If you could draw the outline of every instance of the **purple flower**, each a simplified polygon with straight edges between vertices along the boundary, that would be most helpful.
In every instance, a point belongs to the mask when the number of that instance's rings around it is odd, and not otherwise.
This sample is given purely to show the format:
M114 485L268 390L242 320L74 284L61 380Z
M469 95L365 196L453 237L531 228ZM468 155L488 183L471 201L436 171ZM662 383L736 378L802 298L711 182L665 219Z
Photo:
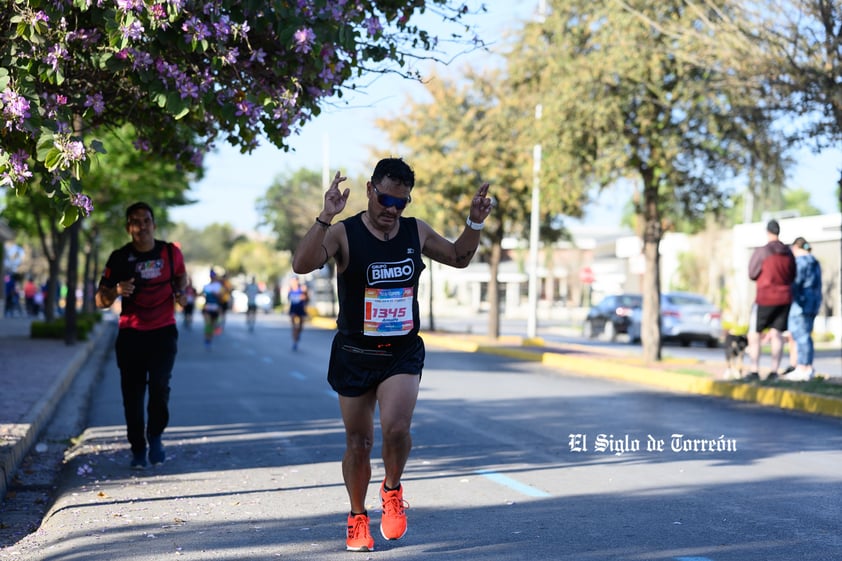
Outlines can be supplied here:
M239 52L238 48L234 47L229 50L223 57L223 60L227 63L231 65L236 65L239 56Z
M0 116L5 122L5 128L12 129L22 130L22 123L30 117L30 105L29 100L8 88L0 94Z
M185 40L188 42L200 42L210 37L211 33L207 25L195 17L191 17L182 25L182 29L185 33Z
M160 4L154 4L150 9L152 16L156 19L162 20L166 18L166 12L164 6Z
M153 60L151 55L144 51L134 49L130 49L129 52L133 59L132 66L133 70L144 69L148 68L153 64Z
M90 198L86 195L79 193L74 193L70 195L70 201L71 205L78 207L82 212L85 216L89 216L93 210L93 204Z
M255 110L255 105L251 102L245 99L243 99L235 103L236 110L235 115L240 116L244 115L250 117L254 116Z
M120 30L122 35L124 39L138 40L143 37L144 32L144 28L140 21L135 20L128 26L120 26Z
M134 11L141 12L144 6L142 0L117 0L116 3L118 9L128 12L129 11Z
M326 84L330 84L334 81L335 77L331 69L326 66L319 74L320 80Z
M24 150L20 150L9 157L9 171L0 174L0 186L5 185L10 185L14 183L23 183L33 176L29 168L27 162L29 156Z
M99 92L94 95L87 97L84 103L84 106L93 108L95 114L99 115L104 112L105 106L102 93Z
M320 55L323 62L329 63L331 59L335 56L336 51L334 46L330 44L323 44Z
M221 40L226 38L230 34L231 30L230 21L227 16L222 16L219 21L215 22L213 26L216 32L217 39Z
M60 168L65 169L73 162L84 160L86 151L83 142L60 137L56 137L55 145L61 153L64 164Z
M252 52L250 56L250 62L257 62L262 65L265 61L266 56L266 52L262 48L258 48L257 50Z
M139 138L134 141L133 144L136 149L143 152L148 152L151 148L151 144L147 139L143 139Z
M198 168L201 168L203 164L203 160L204 154L198 151L194 151L190 157L190 160L193 165Z
M45 62L50 65L53 71L57 71L59 62L67 56L68 52L62 45L54 44L48 51L48 53L45 59Z
M367 31L370 36L375 36L382 31L382 26L378 18L373 16L364 21Z
M302 53L308 53L311 51L315 38L315 33L309 28L303 28L298 30L294 33L295 47L295 52Z
M186 78L177 80L176 87L178 89L181 99L191 98L196 99L199 97L199 90L198 86Z

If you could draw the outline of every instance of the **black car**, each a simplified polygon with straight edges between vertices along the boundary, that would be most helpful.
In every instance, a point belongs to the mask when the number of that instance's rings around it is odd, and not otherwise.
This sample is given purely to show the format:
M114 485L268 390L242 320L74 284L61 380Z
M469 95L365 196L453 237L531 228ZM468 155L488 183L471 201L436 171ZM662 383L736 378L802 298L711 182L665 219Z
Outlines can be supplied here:
M642 296L638 294L619 294L608 296L590 309L586 317L583 327L583 337L588 338L595 338L602 335L613 342L618 334L627 334L632 321L632 316L634 312L642 307Z

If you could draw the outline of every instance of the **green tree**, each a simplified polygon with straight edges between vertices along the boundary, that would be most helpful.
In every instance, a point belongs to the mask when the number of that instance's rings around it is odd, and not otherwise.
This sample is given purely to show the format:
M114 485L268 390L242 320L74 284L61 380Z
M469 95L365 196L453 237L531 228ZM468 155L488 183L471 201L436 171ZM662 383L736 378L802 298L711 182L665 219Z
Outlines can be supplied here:
M407 100L404 113L379 120L376 125L388 134L392 142L406 150L417 175L413 212L428 221L445 235L455 238L464 227L472 194L481 183L490 182L489 192L497 205L487 220L482 243L485 249L480 258L487 260L490 268L489 298L490 306L488 334L494 337L499 335L499 291L497 275L502 257L502 239L508 235L523 235L527 233L531 206L533 146L526 131L534 126L534 107L527 107L513 95L501 73L494 71L484 74L468 71L460 81L435 75L425 83L427 101ZM576 195L562 189L559 183L550 179L542 184L542 222L549 225L552 217L563 212L573 215L582 211ZM542 180L552 177L544 174Z
M634 180L640 184L640 199L636 202L646 263L643 287L643 356L648 361L661 360L659 245L665 231L673 227L672 216L697 217L725 208L727 193L720 186L743 171L752 158L768 169L779 169L781 150L770 127L771 117L755 106L757 97L749 87L723 79L734 71L727 60L716 59L714 64L699 64L706 59L687 49L676 34L663 32L664 26L692 29L700 25L700 15L684 1L676 0L623 2L619 1L558 0L549 2L550 11L542 21L526 25L522 41L509 61L510 72L524 93L520 96L543 99L544 117L539 123L558 176L582 193L592 186L608 187L620 179Z
M321 210L325 187L322 183L322 173L302 168L291 173L279 174L268 188L266 194L255 203L260 217L260 226L266 226L274 234L277 248L293 252L313 222L314 218Z
M168 237L171 241L178 243L184 255L186 263L206 264L210 266L226 267L232 250L237 244L247 241L246 237L241 234L237 234L233 227L229 224L213 223L201 229L193 228L183 223L177 223L170 229Z
M38 191L25 198L15 196L14 193L6 193L6 207L3 211L3 216L14 230L22 232L40 246L40 253L47 261L48 278L44 306L45 319L49 321L54 319L58 303L56 298L60 281L61 261L69 244L69 231L60 228L61 207L53 199Z
M243 274L249 277L254 276L259 280L267 281L273 289L277 286L281 277L291 270L291 253L287 251L277 251L271 242L259 240L240 240L232 248L225 264L226 270L234 274Z
M803 188L785 189L784 196L784 204L783 206L785 210L793 210L797 212L799 216L813 216L822 214L822 211L813 205L811 201L811 195L809 191Z

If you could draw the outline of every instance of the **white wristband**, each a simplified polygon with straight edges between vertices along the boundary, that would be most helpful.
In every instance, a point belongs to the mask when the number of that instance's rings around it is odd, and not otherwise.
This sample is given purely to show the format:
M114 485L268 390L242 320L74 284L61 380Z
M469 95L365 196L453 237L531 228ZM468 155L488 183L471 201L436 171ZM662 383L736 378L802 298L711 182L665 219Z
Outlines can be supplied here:
M484 226L484 222L473 222L468 216L466 223L470 228L477 231L482 230Z

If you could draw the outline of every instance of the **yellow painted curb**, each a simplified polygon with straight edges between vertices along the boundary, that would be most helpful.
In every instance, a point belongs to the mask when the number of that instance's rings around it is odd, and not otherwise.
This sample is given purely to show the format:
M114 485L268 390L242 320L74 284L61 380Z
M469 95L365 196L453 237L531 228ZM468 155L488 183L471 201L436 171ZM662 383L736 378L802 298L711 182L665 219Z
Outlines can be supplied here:
M525 349L502 348L497 346L471 344L466 348L474 347L474 351L525 360L540 362L545 365L582 375L613 379L654 387L676 392L711 396L756 403L761 405L842 418L842 399L805 393L786 388L765 387L744 383L713 380L620 363L613 361L554 353L541 353ZM460 344L456 339L428 334L423 334L431 343L452 348Z
M805 393L786 388L765 387L746 383L713 380L638 366L623 364L612 360L555 353L543 353L529 348L543 346L543 339L507 338L506 344L523 345L523 349L480 344L467 337L445 336L422 331L421 336L431 344L463 352L479 352L522 360L540 362L548 366L577 374L619 380L677 392L725 398L785 409L842 418L842 399ZM336 329L336 320L332 318L318 317L313 319L313 326L329 329ZM586 352L591 351L586 346L570 345L571 349Z

